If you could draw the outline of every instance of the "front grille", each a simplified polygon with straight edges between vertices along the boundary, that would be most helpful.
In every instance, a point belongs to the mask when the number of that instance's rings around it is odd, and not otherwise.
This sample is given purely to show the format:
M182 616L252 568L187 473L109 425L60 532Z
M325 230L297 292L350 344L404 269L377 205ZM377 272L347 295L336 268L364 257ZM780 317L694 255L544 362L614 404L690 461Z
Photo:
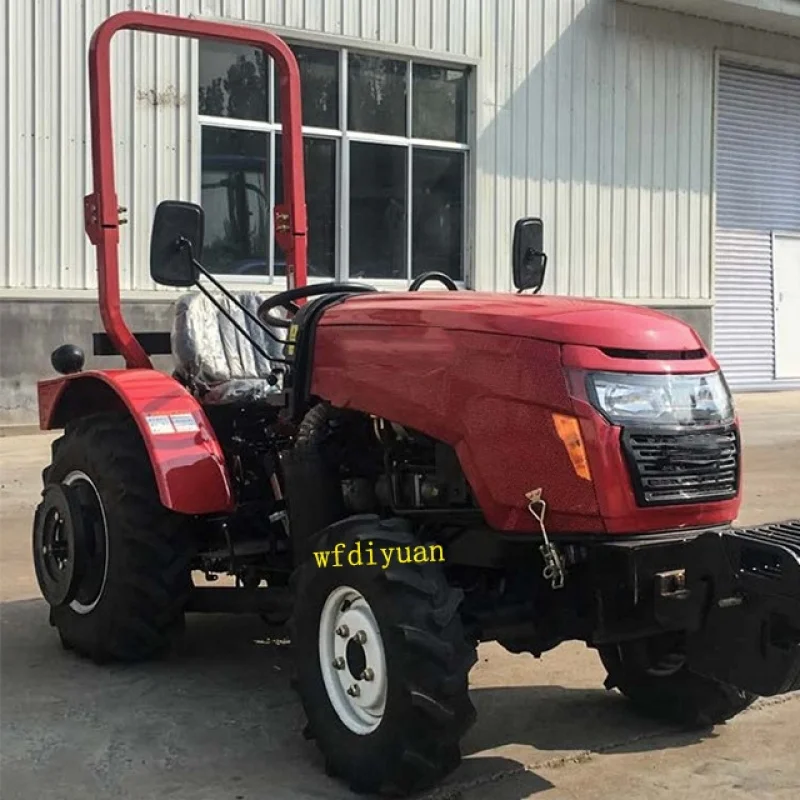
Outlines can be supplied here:
M739 484L740 452L739 436L734 425L703 430L686 430L657 433L626 429L622 435L623 446L628 462L638 503L642 506L667 505L729 499L737 494Z

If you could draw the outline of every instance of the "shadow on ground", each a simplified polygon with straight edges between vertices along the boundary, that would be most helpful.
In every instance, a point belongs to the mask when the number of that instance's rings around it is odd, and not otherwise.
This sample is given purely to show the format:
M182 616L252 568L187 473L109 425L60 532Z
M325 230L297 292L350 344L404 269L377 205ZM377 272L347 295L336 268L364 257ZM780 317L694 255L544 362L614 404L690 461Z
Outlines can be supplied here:
M304 720L300 705L290 687L290 655L284 631L267 628L257 617L190 616L185 637L175 655L163 661L135 666L95 666L62 649L41 600L8 602L0 605L0 700L2 707L3 798L93 798L112 794L120 798L160 797L224 800L259 798L351 798L343 787L325 776L319 754L302 736ZM621 746L643 751L687 744L686 737L672 737L636 717L619 697L603 690L534 685L510 687L474 687L472 694L480 719L464 742L466 761L433 796L456 798L476 784L497 800L518 800L551 785L533 772L523 772L521 764L542 763Z

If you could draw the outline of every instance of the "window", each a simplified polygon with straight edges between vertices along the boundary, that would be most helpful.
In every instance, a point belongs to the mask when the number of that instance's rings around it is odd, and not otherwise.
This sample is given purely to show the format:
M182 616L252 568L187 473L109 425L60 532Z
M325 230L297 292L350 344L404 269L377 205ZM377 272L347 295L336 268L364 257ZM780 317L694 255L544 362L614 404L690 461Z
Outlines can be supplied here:
M372 54L292 44L301 72L306 192L309 233L308 251L309 277L407 281L423 272L437 270L463 281L465 272L466 180L469 151L467 140L467 70ZM251 48L201 41L198 96L202 149L202 203L206 213L205 260L210 271L229 276L273 279L285 275L285 258L274 239L271 222L275 204L282 202L281 121L276 72L270 58Z

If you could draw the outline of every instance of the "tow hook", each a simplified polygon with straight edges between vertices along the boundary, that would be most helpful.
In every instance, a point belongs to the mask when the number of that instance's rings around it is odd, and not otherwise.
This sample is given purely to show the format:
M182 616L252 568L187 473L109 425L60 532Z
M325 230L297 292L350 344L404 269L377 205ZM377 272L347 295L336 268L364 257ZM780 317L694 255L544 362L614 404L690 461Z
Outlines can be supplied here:
M538 488L525 494L528 501L528 510L537 522L540 528L544 542L539 548L545 564L542 573L544 579L549 581L553 590L564 588L566 573L564 560L558 549L550 540L547 533L544 520L546 511L546 503L542 497L542 489Z
M656 591L660 597L680 600L687 599L691 593L686 587L686 569L677 569L656 574Z

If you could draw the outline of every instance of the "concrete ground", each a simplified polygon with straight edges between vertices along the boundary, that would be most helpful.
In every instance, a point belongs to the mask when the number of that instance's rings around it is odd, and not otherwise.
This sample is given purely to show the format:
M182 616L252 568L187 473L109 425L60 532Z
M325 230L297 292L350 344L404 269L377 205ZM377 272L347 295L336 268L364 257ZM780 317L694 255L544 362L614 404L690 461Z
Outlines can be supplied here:
M258 619L193 616L182 649L166 662L133 667L95 667L61 650L34 581L29 550L30 521L39 490L39 471L48 462L49 434L0 438L0 700L1 750L0 795L6 800L92 800L96 798L198 800L312 800L354 797L339 784L325 776L315 747L300 736L304 718L288 683L289 663L286 641L271 639ZM796 798L800 781L798 694L760 702L727 725L705 735L689 735L638 719L619 695L602 689L603 672L593 651L577 645L564 645L539 660L484 645L470 679L480 719L465 741L466 763L431 797L472 800L489 797L501 800L629 797L644 800L692 795L714 798ZM743 523L800 517L800 393L740 396L738 403L744 426L746 475Z

